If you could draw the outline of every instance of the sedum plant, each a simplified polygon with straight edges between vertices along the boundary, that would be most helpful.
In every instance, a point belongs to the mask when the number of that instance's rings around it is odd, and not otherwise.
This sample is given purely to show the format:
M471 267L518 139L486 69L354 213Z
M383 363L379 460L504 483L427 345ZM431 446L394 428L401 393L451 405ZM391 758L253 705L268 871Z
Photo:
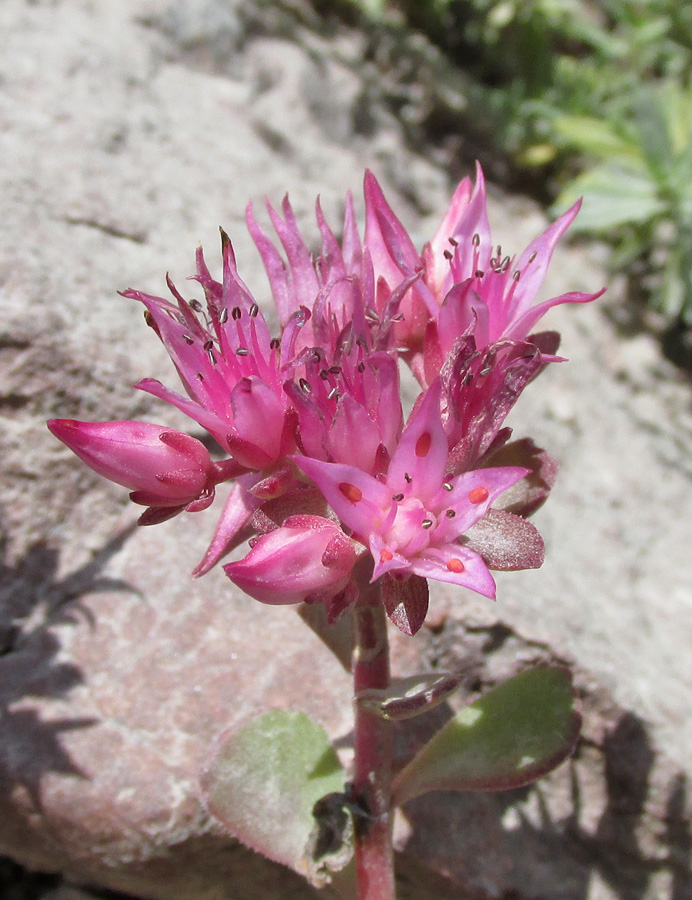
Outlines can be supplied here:
M330 882L346 899L393 900L395 893L392 841L393 810L414 797L435 790L499 790L526 784L563 761L574 747L580 723L569 674L561 668L542 666L522 672L452 717L399 772L392 769L392 727L445 701L461 682L459 673L424 673L399 685L390 681L388 623L413 637L426 619L430 578L495 599L493 571L535 568L544 560L543 540L528 518L546 499L555 478L556 462L528 438L513 440L504 420L522 392L556 357L558 335L535 330L544 313L556 304L589 302L600 294L569 293L535 302L555 245L578 213L578 202L515 258L493 244L488 221L483 173L478 166L475 182L463 179L435 234L419 253L370 172L365 175L365 230L361 237L349 194L339 240L316 205L321 250L310 254L287 198L279 211L266 205L278 244L260 227L249 205L246 223L266 269L280 327L272 332L261 308L240 277L230 239L222 232L222 279L215 281L199 249L193 278L205 299L188 299L169 281L170 299L128 289L123 295L144 305L146 320L169 352L185 393L146 378L136 387L178 408L209 433L223 452L215 459L200 440L161 425L130 421L90 423L55 418L50 430L92 469L129 489L132 501L142 506L142 526L212 508L217 491L226 493L212 539L194 574L201 577L236 548L247 547L242 558L222 564L227 577L250 596L267 605L294 604L354 675L354 762L347 773L322 728L300 712L266 711L223 734L200 778L207 807L235 837L321 886ZM419 395L406 418L400 400L399 361L408 365L419 383Z

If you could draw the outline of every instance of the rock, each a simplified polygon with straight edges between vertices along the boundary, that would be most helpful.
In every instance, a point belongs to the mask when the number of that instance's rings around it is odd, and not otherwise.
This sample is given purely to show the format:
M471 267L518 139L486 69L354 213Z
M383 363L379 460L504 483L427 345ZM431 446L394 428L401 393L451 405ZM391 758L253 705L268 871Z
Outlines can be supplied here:
M347 188L358 194L364 165L374 167L403 218L422 242L443 210L452 185L432 153L414 154L393 111L391 78L380 84L362 34L340 28L322 35L309 8L298 2L254 4L149 0L72 0L56 5L6 0L0 7L3 53L0 63L0 207L6 228L0 235L0 388L2 572L0 630L0 851L36 870L61 872L76 883L162 900L316 897L298 877L237 845L208 820L199 801L198 773L215 736L230 723L262 707L283 706L309 711L346 749L352 721L348 677L291 609L263 607L237 593L219 570L194 583L189 576L211 533L215 510L138 531L124 492L82 467L44 429L47 417L138 418L188 429L188 420L129 386L146 375L174 382L168 360L134 306L115 293L129 286L162 293L166 268L182 284L200 238L213 262L219 223L231 234L245 278L260 298L268 296L261 265L241 222L246 201L290 195L300 222L315 235L312 206L319 192L328 218L339 215ZM569 364L553 366L524 396L512 420L518 434L530 434L562 461L559 483L536 521L547 541L547 560L542 570L503 576L496 607L436 586L428 625L417 639L395 639L396 664L401 674L454 665L469 673L458 703L536 659L568 660L574 665L585 708L585 732L574 760L531 790L499 795L432 795L410 803L403 812L399 864L403 899L461 896L604 900L690 897L689 779L692 774L690 539L689 390L648 339L621 336L602 310L621 302L617 293L599 306L555 312ZM502 245L519 251L545 224L535 205L491 190L491 221ZM547 290L598 289L605 279L598 254L577 247L557 252ZM399 736L401 760L424 735L420 730ZM415 729L431 728L444 708Z

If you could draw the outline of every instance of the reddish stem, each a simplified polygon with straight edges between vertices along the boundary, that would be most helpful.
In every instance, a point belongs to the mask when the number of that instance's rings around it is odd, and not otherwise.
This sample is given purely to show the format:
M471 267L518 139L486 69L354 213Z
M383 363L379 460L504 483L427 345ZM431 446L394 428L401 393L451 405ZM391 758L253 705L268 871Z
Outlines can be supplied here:
M366 814L355 818L355 855L358 890L358 900L395 900L394 866L392 840L391 783L392 736L390 723L384 719L355 706L355 755L353 785L354 798ZM389 653L386 618L379 589L371 589L367 594L362 595L354 615L355 637L355 648L353 661L354 693L367 689L383 689L389 685Z

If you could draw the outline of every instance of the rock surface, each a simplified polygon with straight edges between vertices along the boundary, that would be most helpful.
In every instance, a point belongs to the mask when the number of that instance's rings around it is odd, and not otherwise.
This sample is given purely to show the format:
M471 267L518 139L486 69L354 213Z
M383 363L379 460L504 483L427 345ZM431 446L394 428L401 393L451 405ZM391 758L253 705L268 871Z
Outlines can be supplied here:
M188 578L213 528L213 511L137 531L123 492L79 465L44 429L47 417L142 418L187 428L175 412L129 388L144 375L173 381L167 360L137 309L114 293L129 286L160 292L166 267L179 283L191 270L195 245L202 240L212 261L219 223L232 235L244 276L260 297L268 295L258 257L243 229L247 199L279 201L287 189L300 221L312 229L312 205L319 192L328 217L339 215L346 188L357 194L365 165L374 169L405 221L423 241L444 208L452 185L433 154L412 151L360 34L339 27L321 35L309 8L294 4L177 0L64 0L55 4L6 0L0 6L0 211L0 398L2 571L0 633L0 851L38 870L63 872L71 880L160 900L316 897L298 878L233 843L206 818L198 798L197 774L214 736L230 722L261 706L299 706L318 718L337 740L350 731L349 679L290 609L265 608L234 592L220 571L194 583ZM587 716L576 758L535 789L495 796L436 795L409 804L402 829L402 898L437 896L651 900L692 898L689 779L692 775L692 646L690 393L647 336L619 334L604 311L618 302L616 290L600 308L573 309L554 315L570 364L555 366L526 392L512 424L550 449L563 464L558 485L536 521L547 541L547 562L541 570L503 577L496 607L438 588L428 626L417 640L395 642L401 674L429 665L462 667L469 673L461 699L536 658L574 660ZM519 250L544 224L534 205L492 191L491 220L502 246ZM598 254L573 248L556 254L547 291L594 290L605 280Z

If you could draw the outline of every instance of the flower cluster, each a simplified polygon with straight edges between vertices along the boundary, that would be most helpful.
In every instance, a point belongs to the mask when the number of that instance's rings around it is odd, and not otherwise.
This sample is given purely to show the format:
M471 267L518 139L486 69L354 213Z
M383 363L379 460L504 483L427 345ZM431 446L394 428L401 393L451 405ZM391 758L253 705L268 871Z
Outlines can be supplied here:
M146 320L164 344L183 384L184 395L148 378L136 386L178 408L206 431L222 452L212 455L201 440L163 426L131 421L92 423L51 419L50 430L95 471L131 490L131 500L146 507L139 521L143 526L210 507L221 484L229 489L212 541L194 574L204 574L233 549L249 541L246 557L223 567L231 580L256 599L270 604L324 602L332 620L356 600L367 583L378 583L389 616L407 634L419 630L428 608L427 578L460 584L490 598L496 593L490 569L522 569L541 565L544 544L527 518L545 499L556 475L553 459L527 439L512 442L503 421L526 385L556 358L557 335L532 332L542 314L557 303L590 301L600 294L569 293L538 303L534 302L555 245L578 211L576 204L515 259L493 245L488 224L483 173L478 166L475 183L463 179L433 239L419 253L370 172L365 175L366 230L360 239L351 196L347 195L341 240L329 228L318 202L315 210L322 244L316 255L307 248L287 198L279 211L266 204L278 245L261 229L249 205L246 224L263 260L278 316L279 332L273 335L262 310L239 275L231 242L222 230L223 276L214 280L199 249L195 276L205 300L186 300L169 279L170 300L129 289L123 294L144 304ZM422 389L406 422L401 409L399 358L409 365Z

